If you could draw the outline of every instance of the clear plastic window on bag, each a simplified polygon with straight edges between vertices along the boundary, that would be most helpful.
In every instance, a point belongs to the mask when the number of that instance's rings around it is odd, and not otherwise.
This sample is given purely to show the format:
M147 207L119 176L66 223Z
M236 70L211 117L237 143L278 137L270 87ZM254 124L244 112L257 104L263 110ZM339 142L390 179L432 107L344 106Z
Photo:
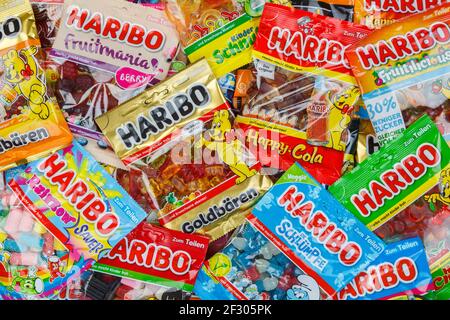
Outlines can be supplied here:
M82 271L88 269L93 263L85 261L81 256L72 253L51 234L41 223L37 222L31 213L24 207L16 196L11 191L3 190L0 194L1 201L0 206L0 297L4 300L25 300L45 299L52 296L54 292L65 286L67 282L77 278Z

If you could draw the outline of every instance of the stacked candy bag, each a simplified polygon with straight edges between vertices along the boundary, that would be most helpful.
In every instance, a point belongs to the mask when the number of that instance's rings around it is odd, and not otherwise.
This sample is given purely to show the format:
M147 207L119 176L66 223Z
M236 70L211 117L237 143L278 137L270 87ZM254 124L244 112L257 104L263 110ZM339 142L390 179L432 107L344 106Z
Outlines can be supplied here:
M370 32L366 28L344 21L268 3L262 17L253 53L256 72L246 71L242 74L249 84L242 95L246 99L241 99L243 117L237 117L238 127L244 131L247 145L263 165L285 170L297 161L308 170L321 183L330 185L340 177L344 161L344 152L350 139L350 128L354 114L359 106L360 93L347 61L344 56L347 47L366 36Z
M190 298L197 274L203 263L208 246L208 238L197 235L189 235L159 227L146 223L142 223L117 244L117 245L107 256L99 261L93 268L94 272L85 283L84 291L87 299L94 299L107 300L111 299L136 300L149 300L153 299L162 300L186 299ZM111 280L106 288L104 281L105 277Z
M416 1L398 0L400 1L369 0L354 0L354 19L356 23L365 25L371 28L378 29L382 28L382 27L393 23L404 17L418 13L421 13L439 6L447 2L446 0Z
M195 292L203 299L218 299L222 298L243 300L258 299L319 300L333 297L362 270L369 266L384 250L384 243L343 207L299 165L295 164L286 172L253 209L246 226L224 250L214 256L205 264L204 273Z
M169 72L171 62L178 50L178 37L171 36L174 32L173 27L167 23L163 11L149 7L145 9L148 13L144 18L141 14L142 6L131 3L124 5L122 1L108 1L107 7L98 2L82 0L64 1L62 21L50 54L58 64L57 95L63 110L70 123L91 129L98 130L93 120L97 117L141 92L148 86L164 80Z
M286 6L290 6L290 0L266 0L262 1L252 0L166 0L166 10L168 18L175 26L180 35L180 40L190 61L195 62L204 58L209 62L216 76L221 77L251 62L251 52L258 28L259 20L266 2L275 3Z
M28 299L47 298L66 285L66 283L78 278L80 274L88 269L92 264L81 255L74 251L70 251L63 245L39 222L25 208L11 191L4 189L1 193L0 251L1 255L0 266L0 297L5 300Z
M450 34L448 23L450 16L448 9L450 5L447 4L433 10L407 18L374 32L347 50L347 55L352 65L352 69L359 84L364 102L378 138L381 145L399 136L403 130L425 113L429 115L439 127L445 138L450 140L450 104L448 98L448 78L450 63L446 53L449 49ZM385 33L390 35L390 39L386 41Z

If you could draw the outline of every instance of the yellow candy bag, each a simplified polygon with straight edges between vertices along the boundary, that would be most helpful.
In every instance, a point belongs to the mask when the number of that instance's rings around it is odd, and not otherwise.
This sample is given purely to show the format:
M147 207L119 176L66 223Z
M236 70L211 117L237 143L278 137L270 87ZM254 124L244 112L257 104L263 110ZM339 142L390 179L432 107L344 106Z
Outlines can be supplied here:
M43 70L39 63L39 57L42 53L32 8L28 0L21 0L17 1L1 1L0 6L0 171L37 159L70 144L72 140L72 136L53 95L49 93Z

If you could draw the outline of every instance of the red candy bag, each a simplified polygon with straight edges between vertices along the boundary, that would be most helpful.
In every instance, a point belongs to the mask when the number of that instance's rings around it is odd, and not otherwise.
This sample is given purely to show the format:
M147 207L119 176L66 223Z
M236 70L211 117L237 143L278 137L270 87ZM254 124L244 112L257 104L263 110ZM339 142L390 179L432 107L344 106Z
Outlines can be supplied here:
M159 223L167 228L192 233L205 234L216 240L243 223L250 209L271 185L270 179L259 174L258 170L260 166L249 153L233 129L234 116L221 91L209 65L205 60L201 60L178 74L96 119L96 121L120 158L132 170L142 171L142 188L146 188L157 206Z

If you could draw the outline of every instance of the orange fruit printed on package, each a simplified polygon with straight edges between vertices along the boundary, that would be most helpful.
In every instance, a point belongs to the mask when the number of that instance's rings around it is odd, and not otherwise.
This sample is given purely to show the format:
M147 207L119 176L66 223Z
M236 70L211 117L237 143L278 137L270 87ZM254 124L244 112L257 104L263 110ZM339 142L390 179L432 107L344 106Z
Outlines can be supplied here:
M39 57L42 53L32 8L28 0L0 1L0 171L4 171L17 165L37 159L70 144L72 140L72 136L54 97L49 93L45 78L45 74L39 63Z
M413 14L421 13L446 3L450 1L447 0L355 0L354 5L354 22L360 24L364 25L370 28L379 29L384 26L394 23L400 19Z

